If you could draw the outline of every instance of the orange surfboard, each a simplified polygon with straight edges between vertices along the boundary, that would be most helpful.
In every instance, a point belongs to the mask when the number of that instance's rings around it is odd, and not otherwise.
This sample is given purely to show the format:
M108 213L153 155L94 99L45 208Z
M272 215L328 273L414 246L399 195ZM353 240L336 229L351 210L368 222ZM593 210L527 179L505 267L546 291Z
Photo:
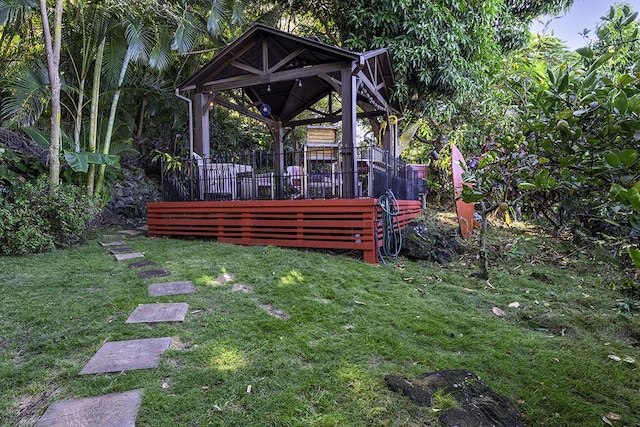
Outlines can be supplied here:
M461 199L463 185L471 185L464 182L462 176L466 163L463 156L456 146L452 144L452 177L454 189L456 211L462 237L466 240L473 230L474 224L474 205L471 203L466 203Z

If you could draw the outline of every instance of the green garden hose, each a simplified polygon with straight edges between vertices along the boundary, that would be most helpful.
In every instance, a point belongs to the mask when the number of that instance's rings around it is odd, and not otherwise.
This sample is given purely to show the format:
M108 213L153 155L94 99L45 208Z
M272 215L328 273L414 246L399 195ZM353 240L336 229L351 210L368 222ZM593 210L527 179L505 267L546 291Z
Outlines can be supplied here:
M398 256L402 248L402 237L399 216L399 206L396 198L391 190L387 189L384 194L378 198L378 202L381 207L382 213L381 217L383 238L382 247L384 255L395 258Z

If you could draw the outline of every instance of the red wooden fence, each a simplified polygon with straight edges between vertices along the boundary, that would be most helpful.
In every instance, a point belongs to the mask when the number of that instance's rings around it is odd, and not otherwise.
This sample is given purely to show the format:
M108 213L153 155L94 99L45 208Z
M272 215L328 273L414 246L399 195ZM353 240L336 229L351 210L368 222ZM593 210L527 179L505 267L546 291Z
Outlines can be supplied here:
M175 235L213 237L222 242L246 245L266 245L328 249L345 249L362 250L365 263L377 263L377 247L381 246L382 231L376 231L380 221L381 211L375 198L361 199L225 201L197 202L148 202L148 236L153 237ZM399 220L402 228L420 214L420 201L399 200Z

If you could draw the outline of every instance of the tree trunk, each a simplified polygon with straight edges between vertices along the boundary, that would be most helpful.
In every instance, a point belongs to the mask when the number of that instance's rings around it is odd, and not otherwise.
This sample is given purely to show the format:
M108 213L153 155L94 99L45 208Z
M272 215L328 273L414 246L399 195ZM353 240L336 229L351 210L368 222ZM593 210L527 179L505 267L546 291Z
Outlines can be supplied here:
M479 238L479 266L480 270L479 277L484 280L489 280L488 257L486 243L487 222L487 217L490 210L487 210L485 204L482 200L480 203L481 211L481 220Z
M61 104L60 99L61 85L59 68L60 60L61 38L63 4L63 0L56 0L54 12L54 33L52 37L49 21L47 5L46 0L40 0L40 8L45 45L51 93L51 125L49 149L49 183L52 188L58 185L60 180L60 154L61 120Z
M100 79L105 47L106 38L103 38L97 50L94 68L94 74L90 112L90 127L88 148L87 152L95 153L97 149L98 119L98 111L100 91ZM87 179L87 194L91 196L94 194L95 179L95 164L89 164Z
M132 54L130 49L128 49L124 59L119 78L118 87L113 96L109 118L104 143L102 149L102 154L109 154L110 146L118 103L121 93L121 89ZM106 168L105 164L99 165L95 188L95 193L99 195L101 194L104 183L104 176Z

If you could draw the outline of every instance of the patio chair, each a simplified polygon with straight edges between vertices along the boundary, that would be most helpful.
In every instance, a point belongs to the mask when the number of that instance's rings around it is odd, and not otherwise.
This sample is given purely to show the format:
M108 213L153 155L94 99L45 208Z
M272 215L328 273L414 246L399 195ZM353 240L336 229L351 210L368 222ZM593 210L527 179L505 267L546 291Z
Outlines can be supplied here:
M291 198L300 198L303 194L303 174L301 166L293 165L295 166L287 166L286 171L286 183L289 190L291 194Z

